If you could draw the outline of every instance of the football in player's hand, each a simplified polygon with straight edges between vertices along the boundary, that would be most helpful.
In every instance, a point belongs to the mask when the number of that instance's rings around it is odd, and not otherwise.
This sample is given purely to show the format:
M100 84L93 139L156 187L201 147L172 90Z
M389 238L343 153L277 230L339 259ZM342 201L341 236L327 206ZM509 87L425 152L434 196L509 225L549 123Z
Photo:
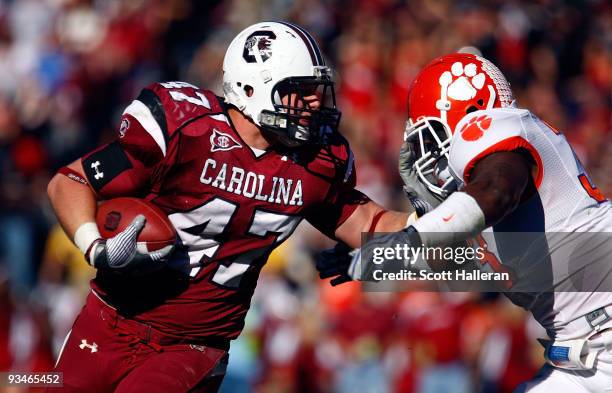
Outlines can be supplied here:
M98 207L96 219L99 230L103 238L109 238L114 236L125 229L133 220L137 215L142 214L146 219L145 225L138 237L138 243L146 243L146 247L147 251L154 251L175 243L176 237L176 232L172 224L165 213L157 206L142 199L127 197L121 197L102 202Z

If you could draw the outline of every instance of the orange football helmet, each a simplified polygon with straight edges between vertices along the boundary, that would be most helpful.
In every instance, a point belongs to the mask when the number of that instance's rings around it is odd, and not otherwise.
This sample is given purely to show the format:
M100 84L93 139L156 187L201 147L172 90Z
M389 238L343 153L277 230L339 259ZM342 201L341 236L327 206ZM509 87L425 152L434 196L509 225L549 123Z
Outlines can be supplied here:
M455 190L457 186L453 179L447 166L451 137L458 122L467 114L478 110L514 106L514 99L508 82L499 69L489 61L476 55L464 53L454 53L437 58L424 67L414 80L409 91L408 102L408 120L406 124L404 138L413 148L417 158L413 166L420 178L432 193L443 198Z

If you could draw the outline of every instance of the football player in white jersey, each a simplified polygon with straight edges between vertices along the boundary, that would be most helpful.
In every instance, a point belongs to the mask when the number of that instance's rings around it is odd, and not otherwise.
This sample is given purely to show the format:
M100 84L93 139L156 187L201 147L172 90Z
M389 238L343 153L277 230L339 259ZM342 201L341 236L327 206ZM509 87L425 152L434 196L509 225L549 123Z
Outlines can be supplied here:
M502 233L545 233L545 255L552 272L544 273L532 256L513 266L525 291L508 291L507 295L512 301L530 311L550 336L545 351L547 363L535 379L520 386L516 391L534 393L555 391L578 392L612 392L612 294L605 280L593 280L594 275L606 278L610 273L610 244L601 233L612 232L612 205L592 183L563 135L527 110L517 108L509 84L498 68L486 59L470 54L455 53L438 58L426 66L415 79L409 93L409 115L400 160L400 170L407 194L417 209L418 219L412 218L405 230L412 245L445 246L482 234L500 263L489 268L504 269L504 256L521 246L503 239ZM324 276L338 275L359 280L368 261L355 255L350 263L337 249L324 255L317 263ZM591 234L589 247L577 247L587 255L576 256L576 233ZM576 267L576 259L591 261ZM590 268L597 261L600 270Z

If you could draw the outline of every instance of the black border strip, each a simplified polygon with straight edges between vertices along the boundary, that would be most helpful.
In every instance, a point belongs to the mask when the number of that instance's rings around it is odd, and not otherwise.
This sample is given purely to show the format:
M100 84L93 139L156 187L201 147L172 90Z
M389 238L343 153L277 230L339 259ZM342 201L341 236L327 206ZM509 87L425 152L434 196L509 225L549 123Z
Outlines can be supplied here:
M157 122L161 129L164 140L167 147L169 142L168 129L165 114L161 100L152 90L148 89L143 89L139 95L135 100L141 101L150 111L156 122Z
M317 44L313 37L310 34L300 27L296 25L287 22L279 21L278 23L282 24L290 28L299 35L304 42L310 54L313 65L317 66L324 65L323 59Z

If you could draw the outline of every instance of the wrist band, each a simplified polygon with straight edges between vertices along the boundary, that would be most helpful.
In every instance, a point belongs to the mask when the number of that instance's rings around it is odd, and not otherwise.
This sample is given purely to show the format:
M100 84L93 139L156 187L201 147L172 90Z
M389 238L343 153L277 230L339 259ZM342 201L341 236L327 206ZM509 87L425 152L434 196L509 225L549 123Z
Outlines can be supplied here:
M412 225L418 220L418 216L416 211L408 215L405 227L408 227Z
M434 246L451 245L457 242L468 238L479 233L485 229L485 218L481 208L473 197L464 192L454 192L441 204L435 209L419 218L413 225L420 235L424 245L429 246Z
M74 235L74 242L77 247L81 250L86 257L91 245L97 240L101 238L101 236L96 223L94 222L88 222L81 225L76 231Z

